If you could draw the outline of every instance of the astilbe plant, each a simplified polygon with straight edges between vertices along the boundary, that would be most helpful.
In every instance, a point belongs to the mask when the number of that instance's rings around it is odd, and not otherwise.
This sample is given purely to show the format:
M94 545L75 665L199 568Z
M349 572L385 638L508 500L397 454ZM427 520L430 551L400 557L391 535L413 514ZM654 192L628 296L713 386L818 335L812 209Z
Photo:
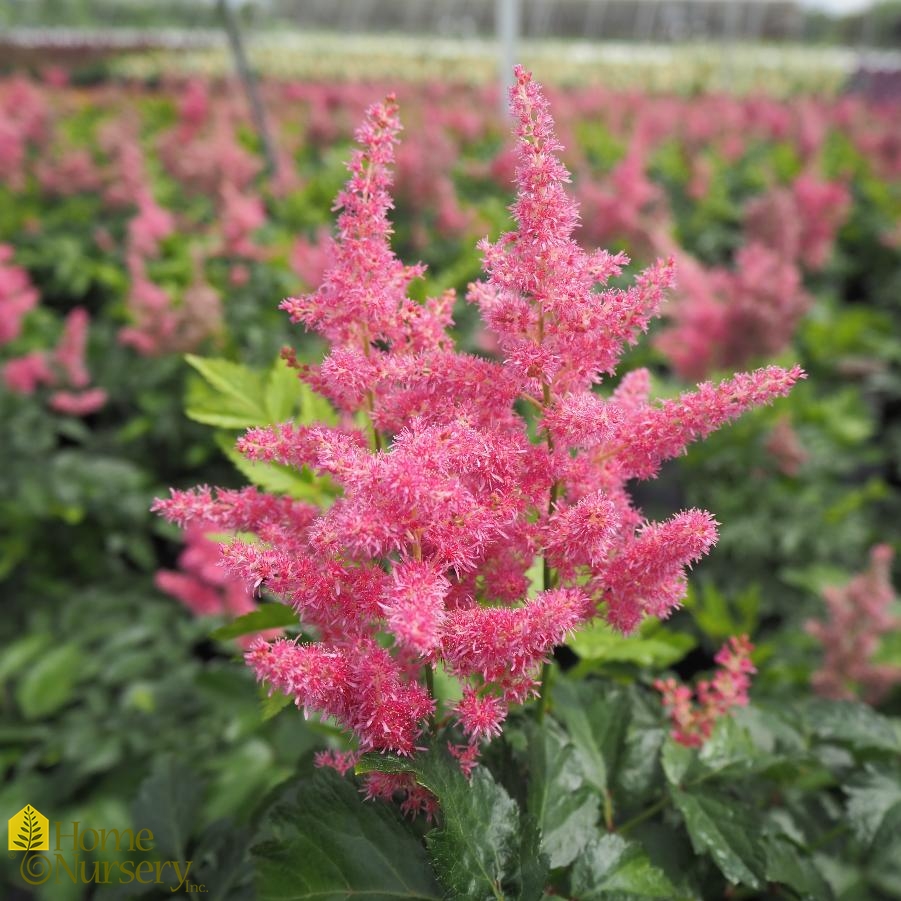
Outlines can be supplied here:
M753 647L747 636L734 636L719 651L714 658L719 668L709 680L700 680L694 690L672 678L655 681L654 686L661 694L672 724L672 736L675 741L688 747L700 747L710 736L716 721L725 715L734 707L748 705L751 676L757 671L750 660Z
M629 633L647 616L666 617L682 603L688 566L708 552L718 536L714 517L703 510L684 510L661 522L647 522L629 494L629 480L654 478L663 463L747 409L786 394L803 372L770 366L660 402L649 400L649 372L630 371L607 396L593 390L655 317L675 276L670 261L659 261L625 289L606 285L629 262L624 255L583 251L572 237L579 220L546 100L528 72L518 68L511 97L518 155L515 230L481 244L488 279L472 285L468 295L497 337L502 362L455 351L450 335L452 295L414 302L407 289L424 267L403 265L390 249L391 169L400 126L393 97L370 108L359 131L347 186L337 199L338 225L332 258L318 291L282 303L293 320L326 339L330 348L320 365L300 367L300 376L335 405L345 417L343 427L280 425L249 430L237 445L248 459L310 468L339 484L342 494L328 510L249 489L177 491L154 507L170 520L186 526L197 521L256 536L235 539L223 551L228 571L292 604L310 640L256 641L245 657L260 681L295 698L297 705L334 719L353 735L358 750L412 755L439 725L466 738L452 748L466 770L474 766L480 744L498 734L510 707L542 693L542 667L567 635L598 616ZM438 711L432 685L435 666L460 680L463 696L451 709ZM404 777L375 775L369 793L389 794ZM542 559L543 584L532 588L528 574L536 558ZM346 769L351 758L328 755L326 761ZM425 806L420 796L408 795L409 809Z
M851 699L859 697L871 704L880 703L901 681L901 667L875 660L882 636L901 628L901 618L892 610L897 599L891 582L891 565L894 554L890 545L882 544L871 549L869 568L855 576L845 586L828 586L821 591L827 610L827 619L807 621L806 630L822 644L824 654L821 667L813 674L812 685L819 694L832 699Z
M256 609L253 593L243 580L227 573L220 565L220 545L209 535L217 530L198 521L191 523L185 534L185 546L179 556L176 570L160 569L154 574L154 582L158 589L179 601L196 616L223 616L228 619L235 619ZM253 635L240 636L239 643L247 647L254 639ZM270 638L280 635L280 630L268 630L261 634Z
M0 383L13 394L32 395L41 387L52 389L48 399L49 406L57 412L75 416L90 415L105 405L108 397L104 389L90 386L91 378L85 358L90 324L89 314L84 308L79 307L70 311L64 322L61 335L53 348L31 350L7 360L0 368ZM0 346L11 343L20 337L25 317L38 303L39 295L32 285L26 270L12 263L12 248L0 244Z

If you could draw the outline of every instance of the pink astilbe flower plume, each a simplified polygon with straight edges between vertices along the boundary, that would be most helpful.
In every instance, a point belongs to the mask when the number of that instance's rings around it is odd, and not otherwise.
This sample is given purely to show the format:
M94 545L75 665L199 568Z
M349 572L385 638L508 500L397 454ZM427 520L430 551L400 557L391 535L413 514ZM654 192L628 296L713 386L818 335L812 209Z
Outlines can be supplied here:
M423 267L402 264L390 247L391 168L400 127L393 98L369 108L351 161L349 182L337 201L338 227L318 289L282 304L293 320L324 337L330 346L320 366L300 367L300 377L357 421L359 428L284 423L250 430L237 444L244 456L328 475L342 493L321 511L250 490L175 492L155 509L183 526L197 519L257 536L232 542L222 555L226 571L292 606L315 642L257 641L246 656L260 681L289 694L307 710L334 719L352 733L358 750L413 754L438 727L464 772L476 767L480 746L497 735L511 707L539 694L541 674L555 646L598 615L628 632L646 616L665 617L682 602L687 568L708 552L716 538L716 523L710 513L692 509L649 523L630 497L629 480L654 477L663 463L746 410L785 395L803 372L769 367L660 402L651 399L648 372L626 373L612 392L597 388L657 314L675 274L670 260L660 260L623 287L607 286L629 264L626 255L584 251L573 237L579 218L546 99L529 74L519 67L511 96L517 147L515 229L481 246L487 276L467 293L495 334L501 362L457 352L450 336L452 295L416 302L406 292ZM431 809L408 778L371 775L366 790L374 797L402 796L408 811ZM461 683L462 699L440 712L428 689L437 666ZM348 758L325 756L322 764L348 768ZM534 411L527 422L519 404Z
M233 619L254 611L256 607L252 592L245 581L227 572L220 564L221 557L219 544L208 537L207 533L215 531L215 527L198 521L191 523L186 532L184 549L178 557L178 570L157 570L154 580L158 589L178 600L196 616L222 616ZM280 630L267 630L259 634L268 639L280 635ZM253 640L253 636L244 636L238 642L247 647Z
M91 377L85 359L90 318L86 310L80 307L72 310L65 319L62 333L55 347L48 350L34 351L8 361L3 368L3 377L9 391L21 394L33 394L41 385L54 389L48 400L48 405L57 412L75 416L86 416L98 411L107 403L108 395L104 389L90 386Z
M26 314L38 304L38 293L32 286L26 270L12 263L13 249L8 245L0 244L0 345L13 341L21 332L23 320Z
M726 715L733 707L747 706L751 677L756 671L749 657L754 649L747 636L733 636L719 651L714 658L719 667L711 679L699 681L695 689L696 702L691 689L672 678L655 681L654 686L662 695L664 706L669 714L672 725L671 735L676 742L689 747L701 746L710 736L717 720Z
M823 646L823 663L812 677L812 685L819 694L832 699L852 699L859 697L871 704L880 703L901 681L901 666L878 662L875 658L882 636L901 628L901 618L892 611L896 596L891 581L891 564L895 553L890 546L882 544L871 548L869 568L853 577L846 586L827 586L822 592L827 611L827 619L807 621L806 628Z

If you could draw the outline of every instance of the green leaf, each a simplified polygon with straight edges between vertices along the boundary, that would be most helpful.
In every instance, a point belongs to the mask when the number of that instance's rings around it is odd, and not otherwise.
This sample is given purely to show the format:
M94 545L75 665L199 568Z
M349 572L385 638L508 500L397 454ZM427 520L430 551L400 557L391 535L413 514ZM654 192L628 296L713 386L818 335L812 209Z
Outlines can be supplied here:
M757 749L748 731L738 724L733 717L728 715L719 718L716 722L710 737L706 740L698 753L698 761L707 774L739 773L748 773L769 759Z
M533 598L543 590L544 572L544 562L542 557L536 556L525 574L528 584L527 594L529 598Z
M233 439L226 435L218 435L216 440L219 447L236 468L254 485L268 492L291 497L300 500L304 500L319 506L325 506L334 492L329 481L323 478L311 478L294 468L280 464L249 460L235 448Z
M759 829L752 811L730 798L720 797L702 790L689 793L674 788L671 795L677 807L683 815L695 853L709 853L723 874L730 882L744 884L759 890L765 877L765 856L758 840Z
M86 659L83 651L76 644L68 643L54 648L27 665L24 673L16 688L15 698L26 719L35 719L53 714L68 703L73 697L77 687L87 674L85 667Z
M158 757L151 773L141 784L131 811L136 829L149 829L153 835L153 848L163 859L186 860L188 843L196 817L203 792L202 783L195 772L171 756Z
M529 771L528 810L536 819L542 834L541 847L548 856L551 868L567 866L578 856L593 833L600 815L600 797L587 781L580 757L557 724L547 718L540 727L533 724L529 732Z
M856 775L845 789L848 799L847 811L849 823L855 835L867 845L871 843L891 808L901 804L901 781L897 775L877 771L871 767L867 767L864 773Z
M261 699L261 716L264 721L271 719L295 701L294 697L279 691L273 691Z
M765 840L766 865L765 872L767 880L789 886L803 898L813 901L830 901L834 896L831 888L810 858L802 854L796 846L786 838L778 836L767 836Z
M610 893L628 893L629 897L675 899L677 891L663 871L652 863L640 845L614 833L600 837L594 836L573 867L572 882L574 896L583 901L601 900L610 897Z
M658 699L648 694L633 690L628 693L630 712L621 753L618 760L615 777L612 781L612 789L616 800L629 806L643 802L656 792L661 777L660 752L667 733L661 722L661 710Z
M367 754L357 763L356 772L413 772L418 783L436 795L441 809L441 826L425 835L433 865L450 898L518 898L524 901L540 897L548 868L547 857L539 852L539 832L534 816L521 816L517 805L484 767L478 767L468 783L456 762L446 753L434 751L411 759L379 754Z
M630 707L627 694L619 688L591 681L577 683L561 680L553 686L554 711L564 722L581 760L586 779L600 792L607 790L615 772L622 750L629 718Z
M211 762L213 771L210 782L209 799L204 811L206 817L212 820L241 815L252 808L280 779L279 769L275 763L273 748L259 737L250 740L224 751L220 751Z
M291 607L280 603L263 603L255 610L239 617L230 623L214 630L210 636L213 640L226 641L246 635L270 629L280 629L300 626L297 614Z
M521 817L518 884L519 890L516 896L523 901L528 901L544 897L544 890L548 872L548 861L541 848L541 831L535 817L524 813Z
M581 659L595 663L631 663L644 667L665 668L681 660L697 643L693 637L684 633L671 632L658 623L649 622L638 635L625 636L602 621L598 621L574 635L569 644Z
M299 780L282 791L280 799L263 815L257 840L251 850L256 864L259 901L297 901L316 898L320 901L341 901L358 898L380 901L391 899L439 899L443 896L436 883L421 843L388 804L366 803L351 783L330 770L319 770L312 777Z
M38 633L28 634L6 646L0 653L0 683L4 682L11 677L17 675L24 670L26 666L47 648L53 644L53 637L51 633Z
M279 358L275 362L267 375L265 384L264 405L270 425L280 423L293 418L300 404L302 388L309 391L309 387L300 381L297 370L289 367L285 361Z
M886 814L873 840L867 867L869 880L889 897L900 898L899 887L901 883L901 804L896 804Z
M878 714L867 705L848 701L830 701L822 699L809 701L804 710L804 720L810 732L820 739L846 744L857 750L885 751L896 754L901 752L901 727L897 722Z
M454 761L445 754L432 753L416 759L416 779L437 797L441 808L441 826L427 834L426 839L434 868L445 890L454 898L490 898L503 899L509 892L508 884L521 876L522 868L520 858L521 844L519 811L517 805L484 767L477 767L468 783Z
M684 781L688 773L696 769L698 765L696 750L676 742L670 735L666 737L661 754L661 763L668 782L672 785L678 786Z
M205 383L194 383L189 389L186 414L195 421L221 428L238 429L272 424L266 405L264 383L260 374L246 366L223 359L213 358L203 358L188 354L185 359L204 379Z

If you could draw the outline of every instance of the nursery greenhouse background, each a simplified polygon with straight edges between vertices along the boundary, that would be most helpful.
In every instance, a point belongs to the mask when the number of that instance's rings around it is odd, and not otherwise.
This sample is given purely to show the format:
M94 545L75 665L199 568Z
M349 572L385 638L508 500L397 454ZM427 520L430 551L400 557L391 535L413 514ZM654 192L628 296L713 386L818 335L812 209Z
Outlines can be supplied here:
M12 901L146 901L195 893L213 901L396 899L887 901L901 898L901 16L896 0L0 0L0 808L8 822L8 853L0 862L0 898Z

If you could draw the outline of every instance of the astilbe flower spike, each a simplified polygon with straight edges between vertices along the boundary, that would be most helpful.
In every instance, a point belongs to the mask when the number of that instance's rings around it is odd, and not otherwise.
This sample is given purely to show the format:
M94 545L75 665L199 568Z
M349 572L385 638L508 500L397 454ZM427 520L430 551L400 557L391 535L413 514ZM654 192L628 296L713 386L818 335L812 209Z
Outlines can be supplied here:
M689 747L701 746L710 736L716 721L728 713L733 707L747 706L751 677L756 671L749 657L754 649L747 636L733 636L719 651L714 658L719 667L711 679L699 681L695 689L695 702L691 689L672 678L655 681L654 686L663 696L663 704L669 714L672 725L671 735L676 742Z
M399 127L394 99L369 107L350 166L350 180L337 200L338 226L319 289L282 304L293 320L325 337L330 349L320 366L301 367L299 375L347 414L363 415L369 429L281 424L249 431L237 446L248 458L310 468L331 478L342 493L326 511L262 494L202 488L157 501L156 510L184 526L196 520L255 534L258 540L234 540L222 556L227 571L293 606L312 641L255 641L246 658L261 681L292 696L307 711L333 718L352 734L358 750L413 754L438 722L449 727L449 748L467 774L476 765L480 746L499 734L510 707L540 693L540 674L554 646L598 615L627 632L648 615L665 617L683 601L686 568L707 553L717 537L712 515L689 509L660 522L648 522L629 496L629 480L655 477L662 463L750 408L784 395L803 373L770 366L661 402L652 401L647 371L627 373L613 392L595 389L657 313L674 276L671 262L659 261L623 289L606 285L629 263L625 255L583 251L573 237L579 219L546 99L527 71L518 67L511 95L517 150L515 228L493 243L481 242L487 276L467 292L497 337L501 361L456 352L448 333L452 296L415 303L406 292L423 267L400 263L390 247L391 171ZM379 775L368 781L371 796L403 795L409 810L429 809L409 779ZM440 714L428 689L436 665L461 683L461 700ZM708 699L715 707L740 694L723 676ZM540 442L531 440L518 400L535 410ZM351 758L331 754L320 763L346 769ZM543 584L532 585L528 574L543 559Z
M812 678L813 687L821 695L835 699L851 699L860 696L868 703L878 704L893 688L901 683L901 667L874 660L882 636L901 628L901 618L893 613L892 608L896 600L890 573L894 553L890 546L881 543L870 550L870 566L843 586L828 586L821 592L827 608L827 619L807 621L806 630L823 645L823 662Z

